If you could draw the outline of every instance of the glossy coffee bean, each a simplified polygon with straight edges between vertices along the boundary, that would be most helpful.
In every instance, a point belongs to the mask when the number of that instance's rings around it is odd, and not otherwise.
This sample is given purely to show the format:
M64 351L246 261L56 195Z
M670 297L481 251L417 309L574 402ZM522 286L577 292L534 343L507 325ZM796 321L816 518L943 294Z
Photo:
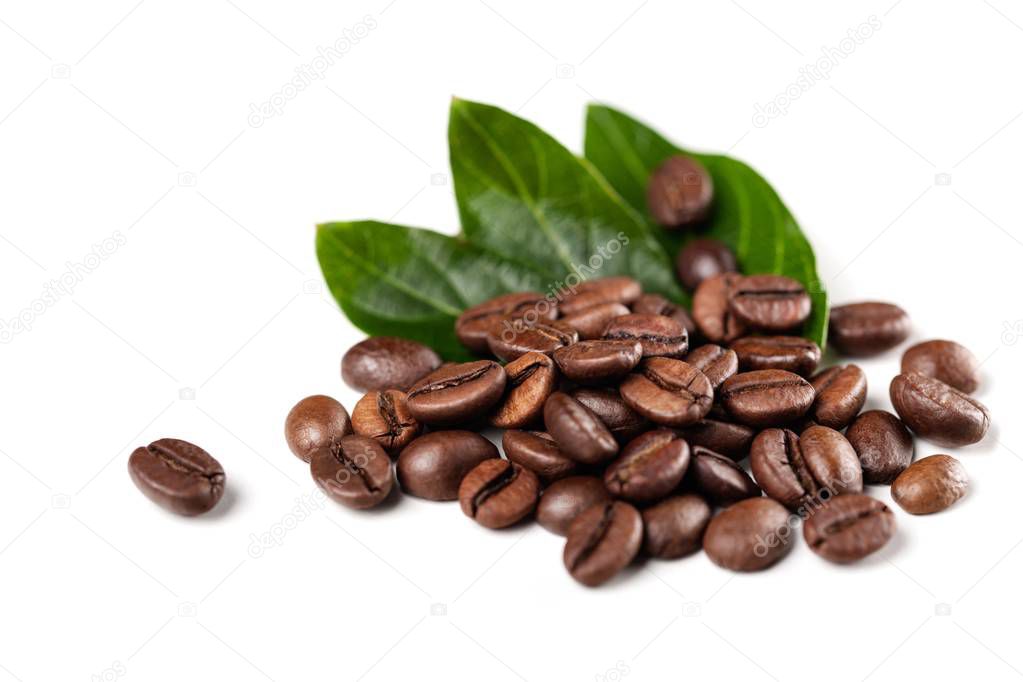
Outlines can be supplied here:
M698 370L684 361L655 357L643 360L635 372L627 376L620 385L620 393L627 404L638 413L657 424L678 427L690 426L707 414L713 402L713 392L709 380Z
M595 505L580 514L570 526L563 555L564 565L573 578L586 586L595 587L605 582L631 563L640 549L643 537L642 519L640 513L628 503L616 501Z
M225 472L219 462L200 447L179 439L165 438L134 450L129 459L128 468L131 479L143 494L154 503L170 511L187 516L195 516L211 510L221 499L225 485Z
M571 315L566 316L559 320L561 322L576 330L580 339L585 340L600 339L607 324L617 317L629 314L630 310L624 304L616 302L603 302L585 308Z
M964 468L956 459L946 455L940 454L923 458L913 463L894 480L891 489L892 499L908 513L917 515L934 513L946 509L964 496L968 488L968 477Z
M573 315L582 310L596 304L613 302L628 305L637 300L642 294L642 287L638 281L628 276L614 276L585 281L575 286L573 291L564 297L558 306L563 317Z
M652 557L662 559L675 559L694 553L701 548L703 535L712 515L711 507L703 498L695 494L684 494L667 498L653 506L642 511L644 531L644 540L643 547L646 554Z
M827 502L806 519L803 529L804 538L808 546L818 555L834 563L845 564L857 561L880 549L893 537L896 528L895 515L882 501L860 494L838 495Z
M724 510L711 520L704 534L703 549L714 564L735 571L756 571L766 569L781 560L791 550L793 543L793 532L789 512L777 502L769 498L759 497L741 501Z
M442 367L415 384L408 393L407 404L412 416L420 422L429 425L441 425L462 424L486 413L502 398L507 380L505 370L494 361L482 360Z
M455 323L455 333L461 343L475 355L487 355L489 351L487 339L492 327L500 323L508 316L519 319L528 314L531 320L552 320L557 317L558 311L556 304L539 293L531 292L523 292L502 295L470 308L461 313Z
M686 356L685 361L703 373L709 381L713 390L717 390L725 380L738 372L739 362L737 354L732 350L713 344L705 344L695 349Z
M619 457L609 464L604 474L604 481L611 495L636 503L649 503L665 497L678 487L689 465L690 451L688 444L675 433L667 429L658 429L638 436L624 447Z
M703 336L709 341L715 343L729 343L747 334L747 326L732 312L730 303L733 291L743 276L737 273L724 273L706 279L698 286L693 296L693 318Z
M680 281L687 290L694 291L703 280L724 273L737 271L736 259L732 251L721 241L710 238L702 238L693 240L680 250L676 259L676 270Z
M862 471L855 452L847 441L839 432L820 426L810 426L799 437L793 431L774 428L762 431L753 441L750 454L751 470L756 481L767 495L793 510L814 508L824 501L839 494L863 492Z
M631 309L632 313L663 315L676 321L685 328L690 338L697 332L696 324L686 309L673 303L659 294L648 293L643 295L633 303Z
M846 432L846 437L856 452L862 466L864 482L868 484L889 484L911 464L914 452L913 439L908 429L894 414L881 410L871 410L859 415Z
M349 414L342 404L332 398L322 395L314 395L301 400L292 408L286 418L285 429L285 437L290 450L303 461L308 462L313 451L321 447L337 441L353 432Z
M366 392L390 389L406 390L415 382L441 365L441 358L431 349L417 342L397 337L371 337L355 345L344 354L341 364L342 377L346 384L358 391Z
M890 397L897 413L904 423L917 435L946 447L958 447L975 443L983 439L990 424L990 418L987 409L978 401L938 380L919 374L900 374L893 379L890 388Z
M662 162L651 174L647 187L647 207L656 222L668 229L681 229L698 223L708 216L713 198L713 183L710 175L702 164L693 157L682 155L674 155Z
M821 348L815 343L802 337L788 336L765 336L761 337L745 337L737 340L729 347L737 354L740 370L745 371L772 369L786 370L807 377L816 369L821 357Z
M750 328L765 332L784 332L796 328L808 318L811 310L810 298L802 284L790 278L778 275L753 275L740 278L731 292L730 309L737 319Z
M504 528L517 522L533 512L538 500L540 489L539 480L533 472L513 462L501 459L489 459L480 463L466 475L459 486L458 499L463 513L487 528Z
M552 436L562 452L578 462L585 464L594 464L611 459L618 451L618 443L604 424L595 414L581 403L567 394L560 392L556 392L549 397L544 408L544 420L547 432Z
M592 506L612 501L602 479L592 476L572 476L553 483L544 490L536 511L536 517L539 524L550 532L563 536L567 535L570 526L577 516Z
M486 459L499 457L499 451L489 440L474 432L460 430L429 432L414 440L400 452L396 465L398 481L403 491L414 496L432 500L453 500L458 498L458 488L466 473Z
M829 327L829 339L833 346L844 355L864 357L874 355L897 346L908 338L911 328L909 316L903 309L893 304L876 302L862 302L833 307L830 312Z
M310 462L310 470L315 483L330 498L346 506L356 509L366 509L378 505L387 498L393 487L393 475L388 455L376 440L361 435L351 435L343 438L337 443L320 448L314 452Z
M553 357L562 375L573 381L586 384L605 383L628 374L639 362L642 356L642 346L638 340L624 340L598 340L582 341L554 351Z
M670 357L677 358L685 355L688 349L688 335L686 329L676 321L663 315L641 314L634 313L613 319L604 330L603 338L607 340L637 341L641 344L643 357Z
M972 352L956 342L944 340L932 340L917 344L907 349L902 356L901 367L902 374L918 373L938 380L965 393L973 393L979 387L979 362Z
M505 394L488 419L491 426L508 429L519 428L538 422L541 417L544 403L555 388L558 375L552 359L548 356L541 353L531 352L521 356L504 367L507 378Z
M650 425L649 421L630 408L621 397L617 389L608 387L583 387L570 392L573 397L596 414L620 444L626 442L648 429Z
M375 391L368 393L356 404L352 414L352 423L355 433L375 440L388 452L396 452L409 443L420 431L420 424L414 419L409 411L405 394L400 390Z
M725 456L735 461L739 461L748 456L751 444L756 435L756 431L746 426L729 422L712 409L710 414L696 423L679 431L683 438L692 446L701 446L707 449Z
M865 373L855 364L827 368L810 378L810 382L815 392L815 399L807 416L818 424L839 430L845 428L856 416L864 405L867 394L867 381Z
M761 490L743 468L730 459L700 446L693 446L691 460L686 478L686 484L697 491L713 504L725 507L747 498L761 496Z
M813 387L803 378L793 373L782 370L760 370L736 374L725 381L718 392L719 398L730 416L740 423L761 428L792 422L806 414L813 402L815 395Z
M560 320L548 321L539 321L528 325L524 320L508 317L493 325L486 341L492 354L508 363L529 352L552 353L556 350L579 341L578 332Z
M547 433L515 430L506 430L502 437L503 450L508 459L532 471L546 484L575 474L579 467L577 462L563 453L551 437Z

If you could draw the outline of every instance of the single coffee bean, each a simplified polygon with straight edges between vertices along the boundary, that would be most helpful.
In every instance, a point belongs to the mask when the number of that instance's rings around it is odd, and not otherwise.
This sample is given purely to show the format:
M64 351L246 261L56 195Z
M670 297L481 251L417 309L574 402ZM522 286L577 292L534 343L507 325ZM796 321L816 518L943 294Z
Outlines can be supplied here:
M339 440L353 431L349 414L342 404L332 398L322 395L315 395L300 400L290 411L286 418L285 429L285 437L290 450L303 461L308 462L314 450Z
M642 518L639 512L629 504L616 501L595 505L584 511L570 525L563 557L564 564L573 578L586 586L594 587L604 583L632 562L640 548L643 536Z
M493 361L483 360L442 367L418 382L410 390L407 397L407 405L413 417L424 424L435 425L445 425L465 423L487 412L502 398L506 384L506 373L500 365Z
M815 396L813 387L803 378L793 373L782 370L760 370L736 374L725 381L718 393L719 397L730 416L741 423L760 428L787 423L804 416L811 406Z
M625 378L619 389L623 399L634 410L655 423L668 426L681 427L690 425L707 415L713 402L713 392L709 380L696 368L681 360L655 357L643 360L636 371Z
M676 270L680 281L687 290L694 291L703 280L727 272L736 272L738 268L734 254L723 242L710 238L700 238L690 242L679 251L676 260Z
M663 356L677 358L683 356L688 349L688 335L686 329L676 321L663 315L641 314L634 313L613 319L608 324L603 333L603 339L610 340L637 341L641 344L643 357Z
M750 454L751 470L756 481L768 496L778 501L791 510L812 510L828 499L840 494L862 492L862 472L854 450L839 432L820 426L811 426L799 437L793 431L774 428L763 430L753 441Z
M703 498L695 494L684 494L667 498L657 504L642 511L644 531L644 551L650 556L661 559L676 559L693 553L701 548L703 535L712 515L711 507Z
M594 413L578 401L567 394L555 391L548 399L544 408L544 419L547 431L554 439L563 453L578 462L585 464L594 464L611 459L618 451L618 444L608 429Z
M860 560L884 546L894 535L896 526L895 517L891 510L881 501L862 494L848 494L838 496L830 500L806 519L803 531L804 538L810 549L823 558L835 563L844 564Z
M611 495L636 503L649 503L660 499L671 493L681 482L689 464L690 452L688 444L670 429L658 429L641 435L626 445L617 459L610 463L604 473L604 481Z
M707 278L698 286L693 296L693 318L703 336L709 341L716 343L729 343L745 335L747 331L746 325L733 314L730 304L733 291L742 278L741 274L729 272Z
M599 303L617 302L627 305L637 300L642 294L642 287L638 281L628 276L614 276L585 281L575 286L572 292L564 297L558 306L562 316L570 316L586 308Z
M570 526L577 516L592 506L611 501L611 497L601 479L594 476L573 476L554 482L544 490L537 508L536 517L539 524L549 531L558 535L566 536Z
M616 302L603 302L585 308L571 315L563 317L559 321L574 329L578 334L579 338L584 340L599 339L607 325L610 321L618 317L629 314L629 309L624 304Z
M552 353L556 350L574 343L580 340L577 331L560 320L548 321L539 321L529 325L523 320L509 317L492 327L490 334L487 338L489 350L497 357L505 361L511 361L529 352Z
M964 468L956 459L947 455L940 454L926 457L913 463L898 476L892 484L891 491L893 500L908 513L917 515L934 513L946 509L964 496L968 487L968 477Z
M503 449L508 459L532 471L546 484L575 474L578 468L578 463L563 453L551 437L545 433L509 429L504 432L502 438Z
M620 444L627 442L649 428L649 421L630 408L621 397L617 389L608 387L583 387L570 392L573 397L596 414Z
M920 374L912 373L896 375L890 386L890 397L897 413L904 423L917 435L946 447L958 447L975 443L983 439L991 422L987 409L979 401L940 381Z
M836 366L823 370L809 380L815 391L815 399L807 416L819 424L838 430L845 428L857 415L865 403L867 392L867 381L865 373L855 364Z
M499 428L520 428L536 422L540 419L545 401L554 390L557 379L557 372L550 357L541 353L531 352L523 355L505 366L507 392L489 417L490 425Z
M874 355L897 346L908 338L911 326L909 317L903 309L893 304L876 302L862 302L833 307L830 312L829 325L829 339L834 347L845 355L862 357Z
M397 461L397 477L403 491L414 496L437 501L457 499L459 486L466 473L484 460L499 457L498 449L488 440L475 432L457 430L431 432L417 438L402 450Z
M128 468L132 480L142 493L153 502L170 511L187 516L195 516L211 510L221 499L225 485L225 473L219 462L200 447L180 439L164 438L134 450L129 459Z
M390 459L376 440L360 435L353 435L342 438L339 442L317 449L309 462L313 479L328 497L350 508L365 509L378 505L387 498L393 488L393 476Z
M651 174L647 187L647 207L654 220L664 227L673 230L691 226L703 220L709 213L713 197L713 183L710 175L701 163L692 157L681 155L675 155L666 159Z
M641 361L643 350L639 340L598 340L582 341L554 351L553 357L562 375L575 382L589 384L600 383L619 378L629 373Z
M722 415L717 415L713 409L710 414L693 425L681 430L680 435L692 446L700 446L723 455L735 461L739 461L745 458L749 453L750 447L756 433L753 429L739 424L735 424L725 420Z
M741 501L724 510L711 520L704 534L703 547L709 558L717 565L735 571L756 571L765 569L781 560L792 548L792 529L789 512L779 503L769 498L759 497Z
M342 379L353 389L364 392L394 389L405 391L415 382L441 365L441 359L435 351L417 342L397 337L371 337L355 345L344 354L341 364Z
M687 485L699 492L709 501L718 506L725 507L747 498L761 496L761 490L743 468L730 459L700 446L693 446L691 460L686 478Z
M685 361L702 372L710 382L712 389L716 391L725 380L738 372L739 362L737 354L732 349L726 349L714 344L705 344L695 349L686 356Z
M455 333L461 343L475 355L486 355L489 351L487 338L493 326L501 324L509 316L516 320L526 317L527 321L546 320L555 320L558 314L556 302L550 300L539 293L531 292L522 292L502 295L467 309L455 321Z
M938 380L965 393L973 393L979 387L979 362L972 352L956 342L944 340L931 340L914 345L904 352L901 363L902 374L918 373Z
M356 404L352 414L352 424L356 434L374 439L389 453L398 451L410 442L420 432L420 425L412 416L408 409L406 395L401 391L391 390L369 392Z
M813 425L803 430L799 437L800 448L807 467L821 487L830 490L832 496L841 494L863 492L862 469L855 451L845 437L839 431L820 425Z
M894 414L881 410L871 410L859 415L846 432L846 437L856 452L862 466L864 482L868 484L889 484L911 464L914 452L913 439L908 429Z
M810 298L802 284L788 277L777 275L752 275L740 278L731 293L730 308L733 314L745 325L752 329L767 332L783 332L796 328L806 320L811 310Z
M495 529L508 527L532 513L536 506L540 490L539 480L533 472L513 462L501 459L489 459L480 463L466 475L459 486L458 497L463 513L487 528Z
M676 321L686 329L688 335L692 337L697 331L696 325L689 313L683 307L676 305L660 294L647 293L643 295L632 304L632 313L663 315Z
M733 342L730 347L737 355L740 369L744 371L771 369L786 370L806 377L815 370L821 358L821 348L811 340L793 336L765 336L763 337L744 337Z

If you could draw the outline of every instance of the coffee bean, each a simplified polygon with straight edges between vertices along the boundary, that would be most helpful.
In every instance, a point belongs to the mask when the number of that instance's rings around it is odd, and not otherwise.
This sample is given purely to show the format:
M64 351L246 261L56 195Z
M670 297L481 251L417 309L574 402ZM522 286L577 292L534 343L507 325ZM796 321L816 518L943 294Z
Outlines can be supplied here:
M498 449L487 439L474 432L458 430L431 432L417 438L402 450L397 461L397 477L403 491L414 496L432 500L457 500L459 486L466 473L484 460L499 457Z
M793 431L774 428L763 430L753 441L750 454L751 470L756 481L767 495L793 510L814 508L824 501L839 494L863 492L862 473L855 451L839 432L822 426L811 426L798 437Z
M733 342L730 347L737 355L740 369L744 371L771 369L786 370L806 377L815 370L821 358L821 348L811 340L793 336L765 336L763 337L744 337Z
M619 456L605 470L604 481L611 495L636 503L649 503L667 496L679 485L689 465L690 453L688 444L669 429L658 429L641 435L626 445Z
M563 453L551 437L547 433L513 430L506 430L502 437L503 450L508 459L532 471L546 484L572 475L578 470L578 463Z
M290 411L286 418L285 429L285 437L290 450L303 461L308 462L313 451L352 433L352 425L347 410L335 399L322 395L314 395L300 400Z
M545 401L554 390L557 379L557 372L550 357L541 353L531 352L523 355L505 366L507 392L489 417L490 425L500 428L520 428L536 422L540 419Z
M830 312L829 327L829 339L834 347L844 354L851 356L871 356L892 348L903 342L909 335L911 327L909 317L903 309L893 304L876 302L862 302L833 307Z
M539 524L550 532L563 536L567 535L570 526L577 516L590 507L611 501L611 497L601 479L594 476L574 476L554 482L544 490L537 508L536 517Z
M897 413L904 423L917 435L946 447L957 447L976 443L983 439L991 422L987 409L978 401L938 380L919 374L898 374L890 384L890 397Z
M676 321L663 315L641 314L634 313L613 319L608 324L603 333L603 339L610 340L637 341L641 344L643 357L663 356L676 358L684 355L688 349L688 334L684 327Z
M730 459L700 446L693 446L691 460L686 478L687 485L699 492L709 501L718 506L725 507L747 498L761 496L761 490L743 468Z
M862 466L864 482L868 484L889 484L911 464L914 451L913 439L908 429L894 414L881 410L871 410L859 415L846 432L846 437L856 452Z
M170 511L187 516L195 516L211 510L222 497L225 485L225 473L220 463L200 447L179 439L165 438L134 450L129 459L128 468L132 480L142 493L153 502Z
M721 567L736 571L756 571L765 569L781 560L792 548L792 531L789 514L784 507L772 499L761 497L741 501L724 510L711 520L704 534L703 549L711 560Z
M690 337L698 331L696 325L689 313L681 306L676 305L664 297L658 294L649 293L643 295L632 304L632 313L663 315L669 317L683 326Z
M956 342L944 340L931 340L914 345L904 352L901 363L902 374L918 373L938 380L965 393L973 393L979 387L979 362L972 352Z
M723 273L738 271L735 257L731 250L721 241L710 238L702 238L693 240L680 250L676 259L676 270L680 281L687 290L694 291L703 280Z
M753 275L740 278L731 292L730 309L737 319L750 328L765 332L783 332L796 328L808 318L811 310L810 298L802 284L790 278L778 275Z
M806 519L803 531L804 538L810 549L823 558L835 563L844 564L860 560L884 546L894 535L896 526L894 514L883 502L862 494L838 495L830 500Z
M637 413L628 406L615 388L593 387L583 387L570 392L573 397L596 414L616 439L621 443L627 442L649 428L649 421Z
M719 397L730 416L743 424L761 428L787 423L802 417L809 410L815 396L813 387L803 378L793 373L782 370L760 370L736 374L725 381L718 392Z
M463 513L487 528L504 528L519 521L531 513L536 506L541 485L533 472L513 462L501 459L489 459L480 463L466 475L459 486L458 497Z
M940 454L926 457L913 463L894 480L891 489L892 498L907 512L915 515L935 513L946 509L964 496L968 488L968 477L964 468L957 460L947 455Z
M701 163L692 157L681 155L675 155L666 159L652 172L647 187L647 207L654 220L664 227L672 230L691 226L703 220L709 213L713 197L713 183L710 175Z
M629 314L629 309L624 304L616 302L604 302L584 308L578 312L564 317L559 321L576 330L580 339L586 340L599 339L607 325L610 321L618 317Z
M528 314L527 320L531 321L556 319L558 312L556 303L535 292L522 292L502 295L467 309L455 321L455 333L461 343L475 355L486 355L489 351L487 339L492 327L502 322L506 317L511 316L516 319L521 319Z
M593 340L579 342L555 351L553 357L563 375L572 381L589 384L600 383L619 378L629 373L639 362L642 356L642 347L639 340Z
M686 356L685 361L702 372L708 379L713 390L717 390L725 380L738 372L738 355L733 351L714 344L705 344L695 349Z
M397 337L371 337L355 345L344 354L341 364L342 379L353 389L364 392L394 389L405 391L415 382L441 365L441 358L431 349L417 342Z
M560 348L578 342L579 336L575 329L561 321L539 321L533 324L528 324L520 319L507 317L492 327L487 339L489 349L497 357L505 361L511 361L529 352L537 352L549 354Z
M420 432L420 425L412 416L408 409L406 395L398 390L386 390L367 393L355 406L352 415L352 424L356 434L374 439L388 452L396 452L409 443Z
M729 343L745 335L747 331L746 325L739 320L732 312L730 302L734 288L743 277L737 273L724 273L703 280L694 293L692 306L693 318L703 336L708 340L715 343Z
M857 365L836 366L823 370L809 380L815 391L815 400L807 416L817 423L838 430L845 428L856 416L865 403L867 392L867 382L865 373Z
M343 437L339 442L320 448L314 452L310 461L311 474L317 485L332 499L346 506L356 509L366 509L378 505L387 498L393 488L393 476L390 459L377 441L361 435Z
M700 446L723 455L735 461L743 460L749 453L751 443L756 434L753 429L739 424L735 424L725 420L723 415L717 414L714 408L710 414L693 425L681 430L680 435L692 446Z
M554 439L561 451L576 461L585 464L594 464L611 459L618 452L618 445L611 433L596 415L574 398L562 392L555 392L548 399L544 408L544 419L547 431Z
M594 587L604 583L632 562L639 550L643 536L642 519L639 512L629 504L616 501L595 505L580 514L570 526L563 555L564 565L575 580L587 586Z
M464 423L484 414L502 398L506 384L506 374L503 368L494 361L480 360L440 368L415 384L408 393L407 404L413 417L424 424L435 425L447 425Z
M562 299L559 305L559 309L563 317L573 315L586 308L599 303L615 302L627 305L637 300L642 294L642 287L638 281L628 276L614 276L585 281L575 286L573 291Z
M707 414L713 402L713 392L709 380L698 370L684 361L655 357L643 360L635 372L625 378L620 387L621 396L632 409L657 424L679 427L691 425Z
M657 504L642 511L644 531L644 551L650 556L661 559L677 559L700 550L704 532L712 516L711 508L705 500L696 494L683 494L665 499Z

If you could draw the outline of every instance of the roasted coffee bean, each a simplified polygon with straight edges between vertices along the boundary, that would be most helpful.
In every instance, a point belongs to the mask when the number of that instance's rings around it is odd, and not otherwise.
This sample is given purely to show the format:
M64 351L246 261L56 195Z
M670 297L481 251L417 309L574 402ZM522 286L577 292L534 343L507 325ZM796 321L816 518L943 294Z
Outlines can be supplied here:
M563 453L551 437L547 433L515 430L506 430L502 437L503 450L508 459L532 471L546 484L572 475L578 470L578 463Z
M680 281L687 290L694 291L703 280L724 273L737 271L736 259L732 251L721 241L710 238L702 238L693 240L680 250L676 259L676 270Z
M968 488L968 477L964 468L956 459L947 455L940 454L926 457L913 463L898 476L892 484L891 491L893 500L908 513L919 515L939 512L949 507L965 495Z
M834 347L845 355L862 357L874 355L899 345L909 336L911 326L909 317L903 309L893 304L876 302L862 302L833 307L830 312L829 327L829 339Z
M619 457L609 464L604 474L604 482L612 495L636 503L649 503L667 496L679 485L689 465L690 451L688 444L673 431L666 429L658 429L638 436L624 447Z
M672 230L691 226L703 220L709 213L713 197L713 183L710 175L701 163L692 157L681 155L675 155L666 159L651 174L647 187L647 207L654 220L664 227Z
M394 389L405 391L414 383L441 365L441 358L431 349L417 342L397 337L371 337L355 345L344 354L341 364L342 379L353 389L364 392Z
M799 437L793 431L774 428L764 430L754 439L750 453L751 470L756 481L767 495L793 510L803 509L812 510L822 502L838 494L862 492L862 473L855 452L841 434L827 427L811 426Z
M639 550L643 539L642 519L640 513L629 504L616 501L595 505L580 514L570 526L563 555L564 565L575 580L587 586L594 587L604 583L632 562Z
M346 506L357 509L365 509L378 505L387 498L393 488L393 476L390 459L376 440L360 435L351 435L343 438L336 443L322 447L314 452L310 461L310 470L315 483L332 499Z
M815 391L815 400L807 416L817 423L838 430L845 428L857 415L865 403L867 392L867 381L865 373L858 366L852 365L836 366L823 370L809 380Z
M725 380L738 372L738 357L735 351L713 344L705 344L695 349L686 356L685 361L702 372L708 378L713 390L717 390Z
M642 287L638 281L628 276L614 276L585 281L575 286L572 292L564 297L559 304L559 309L563 317L573 315L586 308L599 303L617 302L627 305L637 300L642 294Z
M642 356L642 346L638 340L624 340L593 340L579 342L555 351L553 357L562 375L575 382L588 384L605 382L625 376L638 364Z
M484 460L499 457L498 449L488 440L475 432L459 430L431 432L417 438L402 450L397 461L397 474L399 483L404 492L419 497L432 500L457 500L459 486L466 473Z
M789 512L777 502L769 498L759 497L741 501L724 510L711 520L704 534L703 549L714 564L735 571L756 571L768 568L783 558L792 548L792 529Z
M420 424L414 419L409 411L405 394L398 390L386 390L367 393L354 407L352 415L352 423L355 433L376 440L387 452L396 452L409 443L420 432Z
M914 345L904 352L901 363L902 374L918 373L938 380L964 393L973 393L979 387L979 362L972 352L956 342L944 340L931 340Z
M165 438L134 450L129 459L128 468L132 480L142 493L153 502L170 511L187 516L195 516L211 510L222 497L225 485L225 473L220 463L200 447L179 439Z
M674 320L683 326L690 337L698 331L696 325L689 313L683 307L676 305L664 297L658 294L649 293L641 296L632 306L632 313L663 315Z
M562 392L556 392L548 398L544 408L544 419L547 431L554 439L561 451L576 461L585 464L594 464L611 459L618 452L618 443L604 424L594 413L574 398Z
M618 317L629 314L630 310L624 304L616 302L604 302L587 307L571 315L566 316L559 321L576 330L580 339L586 340L599 339L607 325L610 321Z
M730 416L741 423L751 426L762 428L791 422L805 415L811 406L815 396L813 387L803 378L793 373L782 370L761 370L736 374L725 381L718 392L719 397Z
M563 536L567 535L570 526L577 516L590 507L611 501L611 497L601 479L594 476L574 476L554 482L544 490L537 508L536 517L539 524L550 532Z
M733 342L730 347L737 355L740 369L746 371L773 369L786 370L806 377L816 369L821 357L821 348L811 340L793 336L765 336L763 337L744 337Z
M524 320L507 317L492 327L487 339L489 349L497 358L509 362L529 352L552 353L556 350L579 341L578 331L561 321L540 321L528 325Z
M657 504L642 511L644 531L644 551L650 556L662 559L676 559L693 553L701 548L703 535L712 515L711 508L705 500L696 494L683 494L665 499Z
M507 393L489 417L490 425L500 428L520 428L536 422L540 419L545 401L554 390L557 379L557 372L550 357L541 353L531 352L523 355L505 366Z
M556 303L540 294L533 292L522 292L502 295L467 309L455 321L455 333L461 343L475 355L486 355L489 351L487 338L493 326L501 323L508 315L516 319L521 319L528 314L527 320L532 321L557 319L558 311Z
M617 389L608 387L583 387L570 392L573 397L596 414L616 439L621 443L627 442L649 428L649 421L630 408L621 397Z
M657 424L679 427L691 425L707 414L713 402L713 392L709 380L698 370L684 361L655 357L643 360L635 372L625 378L620 387L621 396L632 409Z
M725 507L744 499L761 495L760 489L743 468L730 459L700 446L693 446L691 460L686 478L687 485L699 492L709 501L718 506Z
M765 332L784 332L797 327L807 319L811 310L810 298L802 284L788 277L777 275L753 275L740 278L731 293L730 308L735 317L749 328Z
M703 280L694 293L692 306L693 318L703 336L709 341L716 343L729 343L745 335L747 331L746 325L735 316L731 309L730 302L733 291L742 276L737 273L724 273Z
M313 451L323 446L337 441L353 432L351 421L348 413L341 403L332 398L322 395L314 395L301 400L292 408L286 418L285 435L288 446L295 455L307 463Z
M688 349L688 334L685 328L675 320L662 315L632 313L616 318L609 322L603 333L603 339L610 340L637 341L641 344L643 357L663 356L676 358L685 355Z
M502 398L506 384L506 374L504 369L494 361L480 360L440 368L415 384L408 393L407 404L413 417L424 424L433 425L447 425L464 423L484 414Z
M735 424L725 420L723 415L717 414L714 408L710 414L693 425L681 430L680 434L692 446L700 446L723 455L735 461L739 461L743 459L749 454L750 446L757 432L752 429L741 424Z
M823 558L835 563L844 564L860 560L884 546L894 535L896 526L895 517L891 510L881 501L862 494L837 495L808 517L803 528L804 539L811 550Z
M862 466L864 482L868 484L889 484L911 464L914 452L913 439L908 429L894 414L881 410L871 410L859 415L846 432L846 437L856 452Z
M991 422L987 409L979 401L940 381L920 374L898 374L890 384L890 397L897 413L904 423L917 435L946 447L957 447L976 443L983 439Z
M487 528L504 528L519 521L531 513L536 506L540 490L539 480L533 472L513 462L501 459L489 459L480 463L466 475L459 486L458 497L463 513Z

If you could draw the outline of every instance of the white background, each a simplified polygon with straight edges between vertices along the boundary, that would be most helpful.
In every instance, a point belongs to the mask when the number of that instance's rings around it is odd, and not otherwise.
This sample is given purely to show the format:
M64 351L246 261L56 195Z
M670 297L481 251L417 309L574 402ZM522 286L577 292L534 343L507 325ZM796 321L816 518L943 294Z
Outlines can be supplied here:
M1023 675L1020 626L1023 519L1019 511L1023 442L1015 383L1021 371L1021 188L1023 9L1010 1L789 2L514 2L499 0L274 3L266 0L129 0L103 3L3 2L0 11L0 319L18 318L72 263L73 289L27 315L32 325L0 347L0 680L359 679L740 679L1011 679ZM755 165L780 190L814 243L834 300L891 299L912 312L915 340L948 336L969 345L984 362L983 399L995 422L984 443L958 452L973 481L969 497L942 515L913 518L898 510L899 535L882 552L854 567L834 568L798 542L787 560L763 574L731 575L700 555L677 562L649 562L596 591L575 585L560 565L563 541L536 526L485 532L450 505L407 498L384 510L359 514L328 502L298 520L296 505L319 505L306 467L285 448L283 418L297 398L324 391L351 407L359 396L342 385L337 367L343 351L360 338L324 291L313 251L315 222L369 217L455 232L457 223L446 155L446 110L452 94L516 110L579 151L585 102L597 99L622 107L686 146L729 152ZM148 502L131 484L124 467L132 448L166 435L198 442L220 460L228 471L228 492L216 511L201 519L176 518ZM249 125L250 105L267 101L325 46L369 20L376 26L318 80L257 128ZM873 14L881 26L763 128L751 123L756 104L766 104ZM897 351L864 364L872 384L868 407L888 407L887 384L900 359ZM124 241L93 269L74 269L107 237ZM252 539L268 532L281 542L254 556ZM938 451L921 441L918 457Z

